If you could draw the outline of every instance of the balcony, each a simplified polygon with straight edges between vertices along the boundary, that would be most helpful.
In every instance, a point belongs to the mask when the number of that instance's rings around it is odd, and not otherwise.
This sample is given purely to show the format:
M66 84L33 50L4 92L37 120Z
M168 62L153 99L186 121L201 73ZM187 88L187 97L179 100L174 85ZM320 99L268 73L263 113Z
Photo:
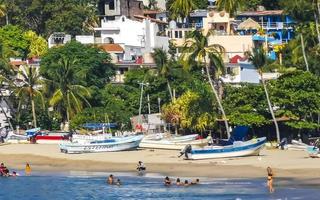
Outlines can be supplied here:
M259 25L264 29L278 29L276 30L285 29L292 29L293 27L293 23L277 22L258 22Z

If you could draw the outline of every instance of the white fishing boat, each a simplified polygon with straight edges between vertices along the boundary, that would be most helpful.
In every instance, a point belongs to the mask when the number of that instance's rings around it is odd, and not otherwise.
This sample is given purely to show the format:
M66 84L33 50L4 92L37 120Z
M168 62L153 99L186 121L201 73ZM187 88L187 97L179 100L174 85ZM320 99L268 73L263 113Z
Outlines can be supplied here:
M302 142L296 140L292 140L291 143L291 144L286 145L286 148L289 150L303 151L307 150L308 146L308 145Z
M164 139L177 142L185 142L195 140L200 136L197 134L188 135L182 136L178 136L172 135L168 133L158 133L156 134L150 134L145 136L143 140L148 140L159 141Z
M123 151L137 148L143 138L143 135L134 135L136 136L116 137L110 138L105 140L89 141L86 143L77 143L75 142L63 143L59 145L61 152L68 153L87 153L102 152L106 152Z
M30 143L29 138L28 136L16 134L12 131L9 131L7 135L4 139L5 144L6 143L13 144L25 144Z
M146 136L142 141L139 146L141 148L161 149L176 150L180 150L184 148L188 144L194 147L202 147L208 145L208 140L209 142L210 138L202 139L195 139L199 136L196 134L192 135L184 136L177 136L162 138L153 138L149 136Z
M185 159L197 160L198 159L210 159L219 158L238 157L255 155L259 155L260 150L262 149L266 141L266 137L261 137L263 138L253 139L245 142L239 141L235 141L232 145L222 146L208 146L201 148L193 148L193 147L189 145L185 147L184 151Z

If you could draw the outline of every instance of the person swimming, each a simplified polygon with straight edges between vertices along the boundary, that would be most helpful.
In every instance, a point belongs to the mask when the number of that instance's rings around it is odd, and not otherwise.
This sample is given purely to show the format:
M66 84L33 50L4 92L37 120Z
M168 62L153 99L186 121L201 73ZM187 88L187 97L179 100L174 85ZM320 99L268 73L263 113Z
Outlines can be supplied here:
M180 178L177 178L176 181L176 185L179 186L183 185L183 184L180 180Z
M107 180L107 183L111 185L114 184L114 178L112 174L111 173Z
M190 185L187 179L186 181L185 179L184 186L189 186Z
M26 175L30 175L32 170L31 169L30 164L28 163L26 163L25 172Z
M197 180L191 182L190 184L193 185L199 184L199 179L195 179Z
M269 192L272 193L274 192L273 183L273 178L274 174L271 168L272 167L267 167L267 185L269 188Z
M121 179L117 179L116 183L114 183L118 186L122 185L121 181L119 180Z
M171 185L171 181L168 176L166 178L165 176L164 185L167 186Z
M9 176L9 171L5 165L3 164L5 163L1 163L0 166L0 176Z

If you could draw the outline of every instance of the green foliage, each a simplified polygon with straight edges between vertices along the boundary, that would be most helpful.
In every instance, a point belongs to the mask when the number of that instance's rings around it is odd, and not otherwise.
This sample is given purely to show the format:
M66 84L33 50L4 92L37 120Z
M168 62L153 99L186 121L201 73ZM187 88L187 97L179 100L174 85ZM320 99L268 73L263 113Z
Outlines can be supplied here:
M280 108L277 111L278 116L288 117L292 120L287 123L287 125L294 128L305 129L313 129L320 126L316 124L315 117L320 111L320 81L319 77L307 72L296 71L298 72L289 73L282 76L276 81L272 85L273 90L272 90L275 101Z
M1 2L7 7L7 11L10 23L19 25L24 28L28 30L32 30L39 34L47 36L53 32L62 31L72 35L87 33L95 22L96 21L95 14L96 10L95 6L96 2L95 0L84 0L80 1L76 0L53 0L49 1L45 0L31 0L27 1L23 0L2 0Z
M268 118L269 118L269 114L266 109L267 109L267 101L265 100L265 96L262 85L249 84L245 84L238 87L229 86L225 88L225 98L224 103L229 120L232 125L238 125L257 126L261 126L269 123Z
M24 36L26 40L27 40L29 44L28 53L28 57L30 58L35 57L39 57L43 55L47 52L48 48L48 45L46 40L40 36L38 36L35 32L31 31L28 31L24 33Z
M7 25L1 28L0 29L0 41L3 45L4 51L4 55L6 58L13 57L20 57L25 58L28 53L28 40L24 37L24 33L22 29L20 27L11 25Z

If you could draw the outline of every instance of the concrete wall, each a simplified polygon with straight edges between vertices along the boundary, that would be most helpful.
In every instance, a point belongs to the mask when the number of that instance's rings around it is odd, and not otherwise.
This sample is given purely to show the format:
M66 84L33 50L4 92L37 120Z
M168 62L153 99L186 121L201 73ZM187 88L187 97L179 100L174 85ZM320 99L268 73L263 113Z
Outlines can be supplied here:
M94 36L92 35L78 35L75 37L76 41L77 41L83 44L93 44L95 43L94 38Z

